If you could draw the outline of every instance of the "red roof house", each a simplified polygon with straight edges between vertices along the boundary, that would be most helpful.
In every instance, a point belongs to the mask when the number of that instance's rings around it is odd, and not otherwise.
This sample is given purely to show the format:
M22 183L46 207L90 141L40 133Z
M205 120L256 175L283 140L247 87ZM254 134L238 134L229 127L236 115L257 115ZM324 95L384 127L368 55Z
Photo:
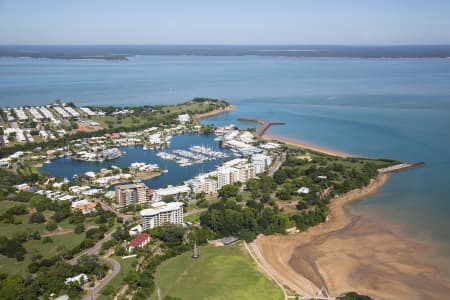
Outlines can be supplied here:
M129 243L128 251L131 252L136 248L141 248L145 246L151 239L151 237L149 234L145 233L140 233L132 240Z

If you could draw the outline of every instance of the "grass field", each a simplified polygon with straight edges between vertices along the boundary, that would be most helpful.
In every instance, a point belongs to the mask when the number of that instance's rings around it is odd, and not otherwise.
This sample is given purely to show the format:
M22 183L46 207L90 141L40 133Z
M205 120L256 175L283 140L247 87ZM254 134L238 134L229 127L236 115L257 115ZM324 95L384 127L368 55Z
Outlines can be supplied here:
M70 234L61 235L57 236L52 236L53 243L42 244L42 240L38 240L28 241L23 244L27 251L24 261L18 261L14 258L9 258L0 254L0 273L13 274L18 274L25 275L28 271L27 267L32 261L31 259L34 254L39 253L45 258L48 258L53 256L58 252L59 248L63 247L67 249L71 249L81 242L84 238L84 234L77 235L77 234L70 233Z
M120 263L121 267L119 274L113 279L111 281L105 288L110 287L110 286L114 288L115 294L124 284L123 280L127 273L133 269L133 263L137 262L137 259L135 258L121 259L120 257L116 256L112 256L113 259ZM101 296L97 298L100 300L104 300L111 299L111 296L109 296L101 295Z
M228 300L237 299L242 300L249 299L268 299L272 300L283 299L282 291L275 284L258 271L256 266L248 254L243 248L241 244L225 247L204 246L199 248L200 258L196 259L191 259L191 253L188 252L164 262L158 269L156 276L156 284L160 289L162 297L169 296L176 297L186 300L197 300L201 299L216 300L226 299Z

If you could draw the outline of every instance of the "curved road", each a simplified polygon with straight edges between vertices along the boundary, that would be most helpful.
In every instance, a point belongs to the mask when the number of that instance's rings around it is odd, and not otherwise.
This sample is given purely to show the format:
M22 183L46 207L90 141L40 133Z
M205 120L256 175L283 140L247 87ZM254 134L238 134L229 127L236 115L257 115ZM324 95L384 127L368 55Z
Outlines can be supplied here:
M102 259L109 263L109 264L113 266L113 270L106 276L105 276L97 286L90 290L88 294L81 299L83 300L92 300L97 298L98 296L99 291L104 287L120 272L120 268L121 268L119 263L113 259L108 257L103 257Z
M97 286L90 290L88 294L81 299L85 300L92 300L97 298L99 291L109 283L120 271L121 267L119 263L113 259L105 256L101 258L101 259L112 265L113 269L110 273L103 278ZM68 261L69 263L73 265L77 264L78 259L83 255L98 255L101 248L104 243L112 239L112 235L114 231L104 236L104 238L97 242L93 247L88 249L77 256Z

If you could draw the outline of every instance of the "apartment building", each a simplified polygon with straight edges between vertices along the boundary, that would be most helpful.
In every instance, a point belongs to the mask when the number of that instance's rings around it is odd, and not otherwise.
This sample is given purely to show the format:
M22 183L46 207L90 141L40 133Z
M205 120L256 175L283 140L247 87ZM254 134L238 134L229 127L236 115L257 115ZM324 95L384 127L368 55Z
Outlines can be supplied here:
M116 186L115 193L117 203L122 207L127 206L133 204L147 204L150 202L151 198L150 190L148 188L144 183L138 183L136 184L130 184L120 185Z
M143 230L151 229L160 226L167 224L181 224L184 222L183 207L183 202L172 202L168 203L162 202L156 202L151 204L151 208L145 209L140 212L141 216Z

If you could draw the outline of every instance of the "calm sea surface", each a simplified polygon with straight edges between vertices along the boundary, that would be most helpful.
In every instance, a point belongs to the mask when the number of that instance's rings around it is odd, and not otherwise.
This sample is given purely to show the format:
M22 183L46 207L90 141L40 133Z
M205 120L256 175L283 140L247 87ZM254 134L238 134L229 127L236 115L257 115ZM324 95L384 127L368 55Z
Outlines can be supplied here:
M215 135L185 134L174 136L169 147L161 150L143 150L142 146L130 147L120 147L119 149L126 154L115 160L100 162L87 162L63 158L57 159L48 164L44 164L39 171L71 180L75 174L80 175L86 172L91 171L98 172L103 168L107 168L113 166L127 167L136 162L144 162L148 164L158 164L161 169L168 170L168 173L164 173L159 176L143 181L148 187L155 189L170 185L178 185L202 173L206 173L213 170L225 160L223 159L218 159L206 161L201 164L194 164L190 166L184 167L179 166L175 161L169 160L164 160L155 155L161 151L170 152L175 149L187 150L192 146L197 145L209 147L215 150L227 153L232 157L232 152L223 148L219 148L218 142L214 141Z
M242 116L263 118L272 121L284 121L287 125L270 128L270 133L362 156L393 158L410 162L425 161L426 167L397 174L381 189L381 193L355 205L355 209L375 216L414 237L433 240L450 246L450 222L448 218L450 207L450 59L371 59L259 57L252 56L230 57L172 56L139 56L126 61L76 60L60 60L20 58L0 58L0 103L4 106L48 103L60 98L80 104L119 105L159 104L181 102L196 96L223 98L238 106L238 110L204 120L219 125L233 123L246 127L250 124L239 124L235 118ZM450 251L439 253L450 260Z

